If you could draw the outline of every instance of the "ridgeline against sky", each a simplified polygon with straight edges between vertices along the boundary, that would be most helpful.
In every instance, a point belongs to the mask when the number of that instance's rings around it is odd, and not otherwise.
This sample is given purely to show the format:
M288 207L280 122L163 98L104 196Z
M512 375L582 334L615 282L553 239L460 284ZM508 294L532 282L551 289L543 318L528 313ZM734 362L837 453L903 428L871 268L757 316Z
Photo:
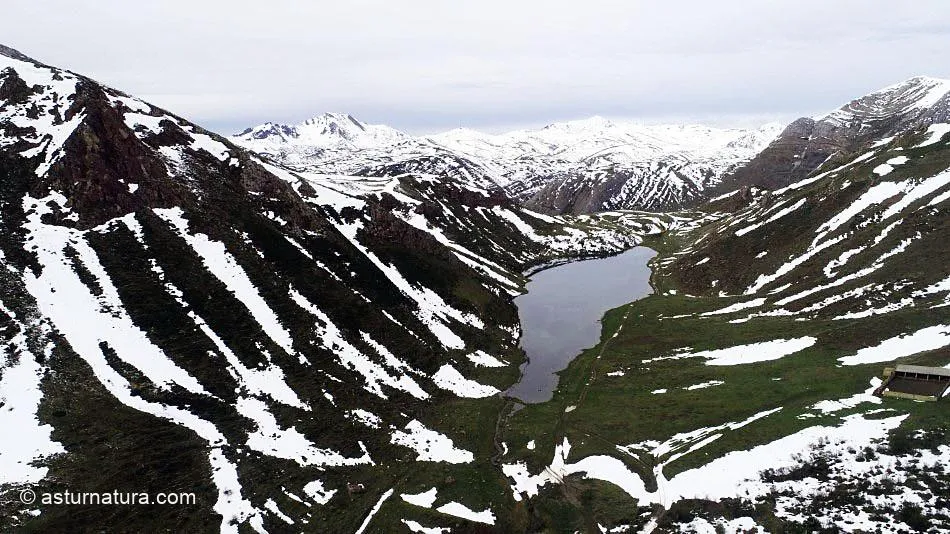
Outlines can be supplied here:
M393 3L380 0L334 3L222 1L148 3L133 10L118 0L87 2L12 0L4 3L4 42L51 64L65 65L141 96L225 135L265 121L295 122L325 111L345 111L372 123L384 123L412 133L432 133L464 125L493 132L594 115L650 121L704 122L722 126L750 126L828 111L852 97L919 74L950 78L945 56L950 14L941 0L906 3L849 0L830 3L813 0L758 3L563 1L517 3L489 0L469 5L431 1Z

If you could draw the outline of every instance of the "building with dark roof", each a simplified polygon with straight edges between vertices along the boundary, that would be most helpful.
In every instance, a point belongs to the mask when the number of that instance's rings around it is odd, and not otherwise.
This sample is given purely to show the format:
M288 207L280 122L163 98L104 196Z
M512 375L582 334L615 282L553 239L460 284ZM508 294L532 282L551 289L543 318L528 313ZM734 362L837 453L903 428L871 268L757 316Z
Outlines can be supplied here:
M894 368L885 368L884 373L885 381L875 392L882 396L927 401L936 401L944 396L950 386L950 369L941 367L933 367L910 365L898 365Z

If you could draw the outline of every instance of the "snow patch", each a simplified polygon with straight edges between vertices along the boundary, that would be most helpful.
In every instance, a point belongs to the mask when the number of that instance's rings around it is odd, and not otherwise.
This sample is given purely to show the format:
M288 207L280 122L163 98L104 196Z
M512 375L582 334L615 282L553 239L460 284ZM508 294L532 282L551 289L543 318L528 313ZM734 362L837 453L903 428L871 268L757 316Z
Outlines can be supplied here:
M484 385L466 378L456 369L448 364L444 364L432 377L433 382L440 388L454 393L456 396L466 398L482 398L491 396L500 393L498 389L491 386Z
M489 508L480 512L474 511L462 504L454 501L438 507L437 511L446 515L450 515L471 521L490 525L494 525L495 521L495 517Z
M427 428L416 419L407 424L404 431L396 430L391 436L392 443L413 449L417 454L417 461L447 462L453 464L469 463L474 461L474 456L471 452L455 447L453 441L445 435Z
M919 148L929 146L941 141L944 136L948 133L950 133L950 124L944 123L939 123L935 124L931 124L928 128L926 132L929 136L926 140L911 148Z
M863 348L853 355L839 358L840 362L846 366L887 362L922 352L937 349L950 345L950 326L944 325L938 325L921 329L912 333L904 334L887 339L874 346Z
M417 494L401 494L401 498L406 502L414 505L426 508L431 508L434 504L437 498L437 489L434 487L425 492Z
M312 500L318 504L324 505L337 493L337 489L330 490L326 490L321 480L314 480L303 486L304 493Z
M818 339L809 336L799 338L782 339L712 350L696 352L689 355L707 358L706 365L716 366L737 365L776 360L803 350L814 345Z

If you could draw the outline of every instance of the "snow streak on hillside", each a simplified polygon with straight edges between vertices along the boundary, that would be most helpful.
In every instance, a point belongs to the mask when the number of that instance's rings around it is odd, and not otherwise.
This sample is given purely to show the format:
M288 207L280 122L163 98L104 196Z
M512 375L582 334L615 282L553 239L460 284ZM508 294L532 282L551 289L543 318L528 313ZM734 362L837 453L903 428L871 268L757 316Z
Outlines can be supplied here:
M108 472L136 471L122 481L163 492L169 482L203 491L196 506L183 515L170 509L139 517L137 529L152 530L156 521L189 531L279 531L287 524L304 525L332 517L330 530L353 531L363 520L365 529L392 490L390 477L374 474L417 464L465 470L491 461L475 431L438 416L443 405L477 413L509 385L519 362L517 314L509 298L523 289L525 268L561 257L619 252L676 222L668 217L632 212L585 218L553 217L518 207L487 183L423 171L365 176L320 173L277 165L152 105L74 74L2 50L0 54L0 296L0 420L16 427L17 443L0 439L0 484L3 490L26 487L80 489L114 483L91 476L108 459ZM340 116L249 134L315 143L335 135L340 143L321 145L321 149L340 150L397 143L406 136ZM38 519L54 526L70 520L68 511L0 503L0 528L18 528ZM442 502L436 511L448 517L491 524L495 517L489 502ZM105 525L112 519L100 507L83 510L88 525ZM356 480L366 492L347 491Z
M857 123L866 123L909 114L917 111L929 109L940 102L950 91L950 80L919 76L884 88L857 99L830 113L815 118L819 121L826 121L842 126Z

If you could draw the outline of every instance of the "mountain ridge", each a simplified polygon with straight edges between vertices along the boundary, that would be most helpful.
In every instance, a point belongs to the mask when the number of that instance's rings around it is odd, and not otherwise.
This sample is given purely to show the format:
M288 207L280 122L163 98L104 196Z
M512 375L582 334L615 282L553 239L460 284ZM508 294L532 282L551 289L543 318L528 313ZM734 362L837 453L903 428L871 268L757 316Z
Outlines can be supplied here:
M804 179L821 165L831 160L846 161L878 143L887 144L899 135L950 120L950 81L924 76L917 76L857 98L831 112L813 118L802 117L788 125L769 146L760 152L745 165L724 178L722 184L713 191L714 195L742 187L760 187L770 189L779 189Z
M490 134L467 128L414 137L385 126L375 126L394 133L357 145L328 141L258 143L251 139L232 138L236 143L273 156L285 163L314 170L360 174L375 169L433 168L445 172L458 165L469 169L468 176L483 184L493 182L529 208L546 213L587 213L616 209L668 210L693 205L733 189L748 187L779 188L801 179L834 154L844 157L865 145L921 125L923 115L931 114L930 122L940 122L942 115L936 108L945 109L950 81L927 76L916 76L859 97L833 111L811 118L805 116L783 127L774 122L750 129L714 128L698 124L648 124L597 117L549 123L543 127ZM336 114L359 124L364 124L346 114ZM340 150L325 150L328 145Z
M489 134L466 128L459 128L438 134L413 137L385 126L372 126L386 135L361 136L362 143L349 143L347 133L324 128L312 138L294 134L301 126L267 124L246 130L231 139L236 143L290 165L328 173L363 174L372 168L450 168L460 166L477 170L479 183L494 183L532 208L547 213L584 213L600 209L672 207L695 198L698 191L717 181L720 175L752 157L778 130L778 124L769 124L757 129L728 129L697 125L655 125L624 121L614 121L597 116L587 119L552 123L540 128ZM610 195L596 194L581 208L569 210L567 203L577 204L576 200L562 200L563 187L549 185L557 181L581 179L600 183L604 177L595 170L617 168L624 181L640 181L638 192L613 191ZM657 163L679 160L674 169L657 170ZM678 186L672 188L665 178L673 180ZM347 115L349 122L364 124Z

